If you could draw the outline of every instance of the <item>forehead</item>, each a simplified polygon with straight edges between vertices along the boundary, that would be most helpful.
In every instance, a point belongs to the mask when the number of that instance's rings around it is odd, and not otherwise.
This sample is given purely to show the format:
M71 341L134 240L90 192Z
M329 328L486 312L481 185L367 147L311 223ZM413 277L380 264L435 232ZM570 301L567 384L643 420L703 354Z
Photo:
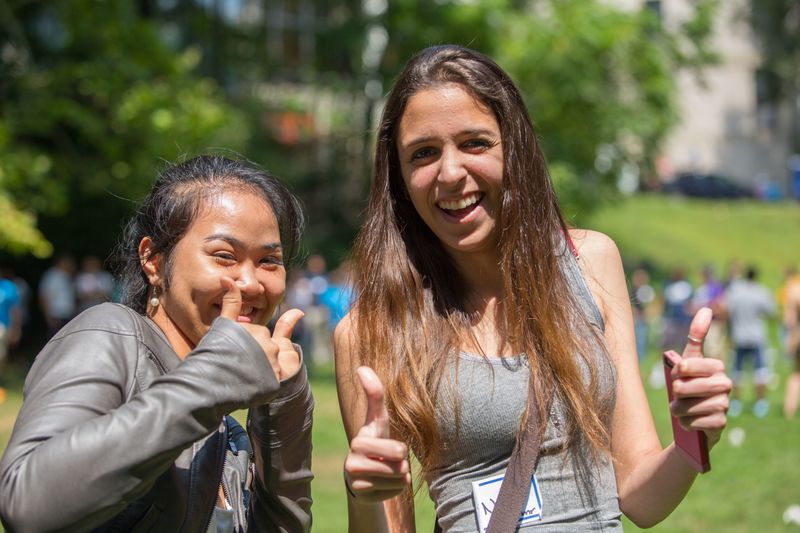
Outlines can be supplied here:
M203 198L200 202L190 229L200 226L217 225L225 225L244 230L258 228L264 229L268 228L277 230L277 220L271 204L258 191L245 187L227 187Z
M399 137L420 133L416 130L465 128L478 123L483 127L489 126L498 130L498 123L492 110L461 85L453 83L446 83L419 90L410 97L401 116L398 131Z

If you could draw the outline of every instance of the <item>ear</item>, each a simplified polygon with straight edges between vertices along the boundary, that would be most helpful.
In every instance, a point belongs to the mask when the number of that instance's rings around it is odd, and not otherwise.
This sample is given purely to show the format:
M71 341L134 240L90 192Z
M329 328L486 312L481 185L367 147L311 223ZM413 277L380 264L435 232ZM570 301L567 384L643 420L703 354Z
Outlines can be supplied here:
M138 248L138 254L142 268L151 285L158 285L161 279L161 255L153 253L153 243L150 237L144 236L140 242Z

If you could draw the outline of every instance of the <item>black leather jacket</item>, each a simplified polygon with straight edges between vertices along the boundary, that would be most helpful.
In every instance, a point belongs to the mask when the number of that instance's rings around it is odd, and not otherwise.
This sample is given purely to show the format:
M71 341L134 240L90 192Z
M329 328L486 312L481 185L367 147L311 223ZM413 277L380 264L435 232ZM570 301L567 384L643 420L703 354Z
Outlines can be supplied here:
M299 532L310 530L311 428L313 401L304 369L279 384L260 346L245 330L228 319L218 318L196 348L181 362L156 324L123 305L104 304L89 309L62 329L39 354L26 379L23 405L0 466L0 517L10 531L171 531L202 532L207 530L223 476L226 495L234 507L237 530ZM252 406L247 423L254 457L249 495L241 491L248 472L248 457L229 451L227 424L221 423L227 413Z

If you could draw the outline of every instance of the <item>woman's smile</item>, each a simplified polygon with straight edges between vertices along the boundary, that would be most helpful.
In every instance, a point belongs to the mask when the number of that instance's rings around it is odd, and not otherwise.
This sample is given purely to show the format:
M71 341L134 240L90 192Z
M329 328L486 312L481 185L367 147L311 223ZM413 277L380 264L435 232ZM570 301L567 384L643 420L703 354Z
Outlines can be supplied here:
M471 193L459 199L439 200L436 204L446 215L460 222L468 222L469 216L479 207L480 203L484 196L484 193Z

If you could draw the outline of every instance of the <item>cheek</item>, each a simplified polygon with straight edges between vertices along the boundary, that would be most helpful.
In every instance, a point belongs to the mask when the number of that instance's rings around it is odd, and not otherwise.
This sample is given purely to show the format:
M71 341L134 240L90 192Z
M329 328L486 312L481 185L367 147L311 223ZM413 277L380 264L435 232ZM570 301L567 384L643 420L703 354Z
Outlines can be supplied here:
M279 299L283 297L286 289L286 279L285 274L274 274L265 278L261 282L264 287L267 294L273 299Z
M429 197L433 192L433 184L436 179L431 179L422 171L418 171L413 174L410 179L405 181L406 190L410 199L417 210L426 205Z

